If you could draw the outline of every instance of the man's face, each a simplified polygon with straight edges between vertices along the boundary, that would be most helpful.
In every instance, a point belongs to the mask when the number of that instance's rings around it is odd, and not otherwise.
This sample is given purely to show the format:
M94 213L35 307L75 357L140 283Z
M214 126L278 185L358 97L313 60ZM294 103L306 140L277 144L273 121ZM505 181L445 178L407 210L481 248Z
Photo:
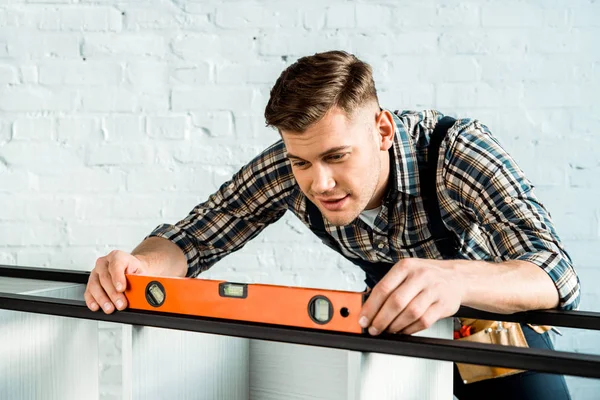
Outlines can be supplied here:
M389 162L387 150L391 146L393 133L391 115L382 116L377 105L369 104L355 111L350 120L340 108L334 108L322 119L300 134L286 131L281 132L292 167L294 176L304 194L318 207L325 218L331 223L338 226L350 224L365 209L375 208L380 205L389 175ZM388 126L383 130L392 131L391 135L382 135L381 123Z

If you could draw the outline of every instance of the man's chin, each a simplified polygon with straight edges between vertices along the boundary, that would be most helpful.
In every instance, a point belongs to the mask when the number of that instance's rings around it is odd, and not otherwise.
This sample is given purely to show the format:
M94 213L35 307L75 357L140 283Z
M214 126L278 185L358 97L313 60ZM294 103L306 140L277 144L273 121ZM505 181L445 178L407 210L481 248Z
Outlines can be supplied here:
M343 226L348 225L354 221L354 220L358 217L353 215L347 214L343 215L334 213L326 213L328 214L323 213L323 217L332 225L337 226Z

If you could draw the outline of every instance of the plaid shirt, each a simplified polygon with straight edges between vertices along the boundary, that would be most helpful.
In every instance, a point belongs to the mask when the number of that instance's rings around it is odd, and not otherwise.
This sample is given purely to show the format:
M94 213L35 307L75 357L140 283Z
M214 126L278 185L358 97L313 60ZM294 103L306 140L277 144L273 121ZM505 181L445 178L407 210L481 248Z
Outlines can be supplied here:
M561 308L565 310L577 309L580 301L580 284L571 261L554 229L549 213L535 196L531 184L517 165L483 124L474 119L459 119L449 131L440 148L436 183L443 222L456 235L460 242L459 258L497 262L509 260L524 260L534 263L548 273L558 289ZM196 276L227 255L241 248L260 233L266 226L279 220L289 209L310 229L311 225L306 212L306 198L295 181L283 142L279 140L245 165L204 202L196 206L187 217L175 224L162 224L148 235L166 238L178 245L187 256L189 277ZM334 227L324 218L325 228L333 237L346 257L393 263L407 257L442 259L427 227L427 220L420 191L418 167L426 157L429 137L442 114L434 110L419 112L405 111L392 113L397 129L390 153L392 157L389 188L373 228L357 217L350 225Z

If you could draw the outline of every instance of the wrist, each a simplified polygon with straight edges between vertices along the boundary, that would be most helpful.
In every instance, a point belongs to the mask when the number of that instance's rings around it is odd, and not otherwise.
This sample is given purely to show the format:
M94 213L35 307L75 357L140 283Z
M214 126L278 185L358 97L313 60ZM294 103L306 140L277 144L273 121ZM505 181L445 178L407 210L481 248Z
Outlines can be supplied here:
M469 284L469 275L465 267L466 267L465 263L460 260L450 260L449 263L449 267L455 280L456 289L460 297L460 305L467 305L471 303L472 295L472 288L473 286Z

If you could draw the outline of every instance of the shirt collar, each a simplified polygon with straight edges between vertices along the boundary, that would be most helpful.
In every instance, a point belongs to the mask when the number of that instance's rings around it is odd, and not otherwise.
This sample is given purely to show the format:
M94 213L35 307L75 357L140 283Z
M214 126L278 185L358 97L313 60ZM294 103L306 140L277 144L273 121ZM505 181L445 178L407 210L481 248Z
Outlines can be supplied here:
M417 156L413 139L406 130L405 126L397 115L389 110L392 114L395 125L395 131L393 143L389 150L390 159L389 196L398 191L414 196L418 196L420 192L419 188Z

